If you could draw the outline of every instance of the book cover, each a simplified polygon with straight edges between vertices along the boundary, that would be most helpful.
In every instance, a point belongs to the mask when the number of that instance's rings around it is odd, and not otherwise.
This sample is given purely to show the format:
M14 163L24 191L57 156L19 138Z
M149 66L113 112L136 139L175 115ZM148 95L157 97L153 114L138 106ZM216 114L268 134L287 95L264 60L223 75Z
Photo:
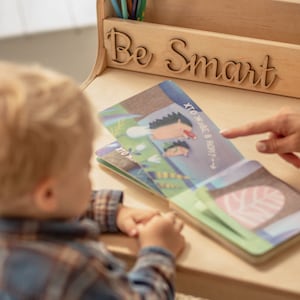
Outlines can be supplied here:
M126 173L151 189L158 191L193 224L200 228L232 249L241 256L252 262L263 261L274 254L282 245L295 240L300 230L300 209L298 192L268 172L262 165L255 161L248 161L241 155L231 142L220 135L217 127L199 107L172 81L166 81L130 98L99 113L100 119L116 139L121 148L130 153L130 158L135 164L136 172L142 171L144 178L139 178L127 168L118 167L118 171ZM107 162L98 151L98 157ZM116 167L116 162L110 165Z

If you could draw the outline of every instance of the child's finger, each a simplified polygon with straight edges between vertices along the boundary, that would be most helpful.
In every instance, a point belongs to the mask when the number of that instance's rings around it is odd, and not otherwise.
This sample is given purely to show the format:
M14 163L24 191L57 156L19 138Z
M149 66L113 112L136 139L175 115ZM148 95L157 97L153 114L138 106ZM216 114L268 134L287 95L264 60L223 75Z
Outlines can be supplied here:
M173 223L174 224L177 217L176 212L172 211L170 211L166 213L165 212L164 217L170 220L172 224Z
M149 211L151 212L147 212L143 214L141 214L139 215L134 218L137 224L138 223L146 223L154 217L157 216L161 215L159 211Z
M122 231L129 236L133 237L133 236L137 235L138 232L137 229L135 221L131 218L128 218L123 224L121 229L120 227L121 231Z
M177 218L176 219L174 225L174 227L177 232L181 232L184 226L184 223L181 219Z

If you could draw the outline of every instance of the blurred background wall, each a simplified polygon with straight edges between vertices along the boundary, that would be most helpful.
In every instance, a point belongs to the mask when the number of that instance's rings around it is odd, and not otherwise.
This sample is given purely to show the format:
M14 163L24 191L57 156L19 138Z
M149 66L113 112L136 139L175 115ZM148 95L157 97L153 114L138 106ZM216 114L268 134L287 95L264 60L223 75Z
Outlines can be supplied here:
M79 82L82 82L88 75L92 68L95 61L97 45L96 12L96 0L0 0L0 59L26 63L38 63L57 70L69 75Z

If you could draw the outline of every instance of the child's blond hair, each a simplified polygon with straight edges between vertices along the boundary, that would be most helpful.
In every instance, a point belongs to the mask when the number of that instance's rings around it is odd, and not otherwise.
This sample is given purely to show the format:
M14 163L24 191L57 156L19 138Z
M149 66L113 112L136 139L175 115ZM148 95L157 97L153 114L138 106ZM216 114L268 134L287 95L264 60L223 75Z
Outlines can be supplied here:
M11 202L31 192L37 183L47 177L59 174L67 163L73 148L86 144L90 145L94 136L94 119L91 113L91 107L87 98L77 85L77 84L67 77L38 66L23 66L10 63L0 62L0 135L1 139L0 154L0 212L9 207Z

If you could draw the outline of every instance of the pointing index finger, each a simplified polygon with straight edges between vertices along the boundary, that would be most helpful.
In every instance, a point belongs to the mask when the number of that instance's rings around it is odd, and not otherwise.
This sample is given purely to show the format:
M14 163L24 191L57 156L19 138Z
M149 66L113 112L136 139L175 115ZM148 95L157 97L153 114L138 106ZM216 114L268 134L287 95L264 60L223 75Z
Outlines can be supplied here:
M241 126L222 130L220 132L224 137L229 138L233 138L258 134L269 132L277 132L276 127L276 122L274 122L274 118L270 118L265 120L254 122L249 123Z

